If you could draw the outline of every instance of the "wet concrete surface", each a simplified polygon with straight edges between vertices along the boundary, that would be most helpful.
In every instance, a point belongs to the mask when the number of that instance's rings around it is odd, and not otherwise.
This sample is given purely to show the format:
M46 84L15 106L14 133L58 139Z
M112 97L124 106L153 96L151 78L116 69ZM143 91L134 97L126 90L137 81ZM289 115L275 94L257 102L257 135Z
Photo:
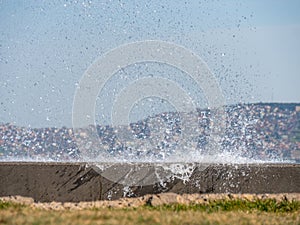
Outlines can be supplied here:
M83 163L22 162L0 162L0 197L5 196L13 196L18 195L26 197L30 197L39 202L49 202L53 201L66 202L71 202L105 200L112 200L124 197L137 197L149 194L155 194L169 192L180 194L205 193L249 193L254 194L275 193L300 193L300 164L216 164L208 165L200 164L186 165L191 168L189 177L181 180L178 176L170 176L169 172L164 171L164 166L158 167L153 164L103 164L98 165ZM169 179L156 179L164 176Z

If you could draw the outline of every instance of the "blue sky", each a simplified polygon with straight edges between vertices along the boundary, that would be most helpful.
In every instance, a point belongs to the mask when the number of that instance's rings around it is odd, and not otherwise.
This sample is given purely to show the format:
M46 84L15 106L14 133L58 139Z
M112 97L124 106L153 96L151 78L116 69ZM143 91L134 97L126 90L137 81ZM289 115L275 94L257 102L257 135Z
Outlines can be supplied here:
M229 104L240 102L300 102L299 86L300 80L300 1L293 0L209 1L101 1L18 1L1 0L0 5L0 85L1 89L0 122L10 122L20 125L37 127L42 126L71 126L72 104L76 87L85 70L98 58L111 49L126 43L151 39L167 41L182 45L198 54L208 65L216 77ZM100 95L97 104L104 106L99 108L97 113L103 115L103 120L99 119L99 122L105 123L105 117L109 116L113 96L119 91L120 81L116 77L107 84L106 90L116 89L114 93L108 92ZM150 106L142 103L140 107L135 107L133 114L144 116ZM191 96L202 106L201 93L191 87ZM153 113L169 108L156 103ZM183 78L179 82L184 86L195 87ZM159 72L152 69L151 73Z

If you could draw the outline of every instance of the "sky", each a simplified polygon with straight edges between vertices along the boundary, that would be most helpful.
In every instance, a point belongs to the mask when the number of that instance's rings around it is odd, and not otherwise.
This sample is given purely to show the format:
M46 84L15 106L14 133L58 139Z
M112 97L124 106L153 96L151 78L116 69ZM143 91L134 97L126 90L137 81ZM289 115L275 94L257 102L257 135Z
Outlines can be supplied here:
M108 51L126 43L147 40L161 40L181 45L197 54L207 65L214 75L228 104L255 102L300 102L299 86L300 82L300 1L296 0L206 1L115 1L38 1L0 0L0 122L32 127L65 126L72 127L72 106L75 92L85 71ZM200 89L181 72L164 65L148 65L128 66L121 70L109 80L97 98L96 107L97 122L104 124L108 123L113 101L119 92L133 81L142 77L153 76L166 77L175 81L190 94L199 107L206 107L205 98ZM131 121L137 120L151 114L172 110L172 104L156 98L149 98L137 103L131 112ZM131 78L122 79L125 75Z

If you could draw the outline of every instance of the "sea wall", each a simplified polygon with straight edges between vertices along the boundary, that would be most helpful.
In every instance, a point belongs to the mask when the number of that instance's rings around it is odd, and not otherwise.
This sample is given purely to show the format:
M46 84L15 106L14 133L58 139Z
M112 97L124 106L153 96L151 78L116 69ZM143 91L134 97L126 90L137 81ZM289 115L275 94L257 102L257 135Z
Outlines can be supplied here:
M97 166L84 163L38 163L0 162L0 197L15 195L20 195L26 197L32 197L35 201L46 202L56 201L65 202L72 202L114 199L125 197L136 197L148 194L154 194L166 192L171 192L180 194L187 193L250 193L254 194L273 193L300 193L300 164L226 164L215 164L211 165L195 164L188 179L181 179L175 176L162 181L158 181L154 179L150 179L153 175L157 176L161 175L163 177L166 173L162 170L155 170L155 165L149 164L116 164L110 165L107 171L107 164L104 166ZM137 170L137 168L147 169L147 172L142 179L131 180L131 183L126 185L126 179L123 179L129 171ZM143 180L144 186L140 181ZM118 175L120 171L124 172Z

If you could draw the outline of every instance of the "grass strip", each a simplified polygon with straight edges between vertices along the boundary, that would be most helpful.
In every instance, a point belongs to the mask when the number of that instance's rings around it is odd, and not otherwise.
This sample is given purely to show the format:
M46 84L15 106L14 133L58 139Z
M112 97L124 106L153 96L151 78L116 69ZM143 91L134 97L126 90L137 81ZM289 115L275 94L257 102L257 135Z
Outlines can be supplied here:
M286 201L288 200L277 201L274 199L259 199L252 201L241 199L235 199L233 200L220 200L210 201L204 204L192 204L188 205L182 204L175 204L156 206L146 205L145 207L152 210L169 210L178 212L181 211L186 211L191 210L212 213L210 212L229 211L251 211L255 210L263 212L270 212L274 213L281 212L294 212L300 210L300 201Z

